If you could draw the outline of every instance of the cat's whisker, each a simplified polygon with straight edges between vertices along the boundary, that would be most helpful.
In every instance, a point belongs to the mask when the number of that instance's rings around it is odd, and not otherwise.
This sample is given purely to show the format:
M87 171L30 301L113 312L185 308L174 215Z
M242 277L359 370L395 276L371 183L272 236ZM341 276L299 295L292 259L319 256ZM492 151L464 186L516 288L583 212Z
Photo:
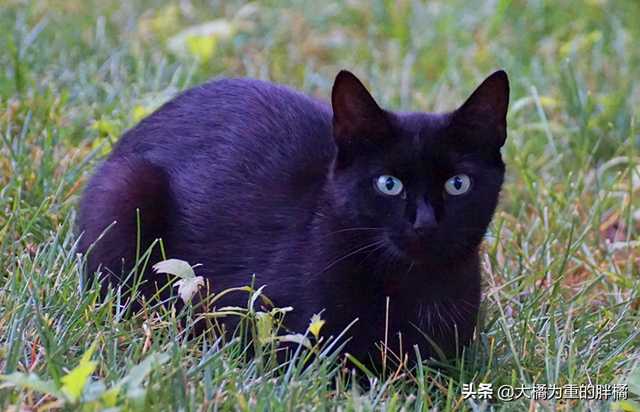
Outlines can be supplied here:
M322 238L338 234L349 232L365 231L370 230L368 231L375 230L383 230L386 228L372 227L358 227L354 228L348 228L335 231L326 234L320 237Z
M447 297L447 298L443 299L447 302L449 302L449 306L456 312L457 316L456 315L454 319L452 316L452 320L460 319L464 319L464 317L459 308L455 304L452 299Z
M315 275L311 277L305 285L306 286L313 280L326 271L335 265L351 256L352 256L358 253L371 247L379 245L383 243L384 239L366 245L336 260L327 266Z
M365 249L368 247L382 243L383 243L384 240L378 240L380 241L368 242L362 242L354 245L345 251L343 256L339 256L338 260L339 259L341 259L347 255L351 254L351 252L356 251L361 248L365 245L370 245L363 248Z
M409 268L405 274L405 278L410 274L412 269L413 269L415 265L415 262L416 261L412 262Z
M356 254L374 246L379 246L383 244L385 240L378 240L371 242L364 242L354 246L345 251L343 256L339 257L336 262Z
M459 297L458 301L463 304L462 306L456 305L457 308L464 311L470 315L474 315L477 313L476 312L468 308L476 308L476 305L473 304L464 299L460 298Z
M368 259L373 256L375 260L375 258L380 258L380 255L375 255L375 253L385 246L382 242L377 246L366 255L361 261L356 268L356 270L362 268L367 260Z
M382 254L378 255L378 261L376 265L376 271L380 272L381 273L385 273L384 266L390 267L390 265L392 262L394 257L389 248L385 248ZM388 269L386 272L388 273Z
M384 259L380 265L380 269L384 266L388 267L387 268L386 272L388 273L392 273L394 268L393 267L394 263L397 263L398 260L403 260L403 256L397 256L387 249L385 252Z

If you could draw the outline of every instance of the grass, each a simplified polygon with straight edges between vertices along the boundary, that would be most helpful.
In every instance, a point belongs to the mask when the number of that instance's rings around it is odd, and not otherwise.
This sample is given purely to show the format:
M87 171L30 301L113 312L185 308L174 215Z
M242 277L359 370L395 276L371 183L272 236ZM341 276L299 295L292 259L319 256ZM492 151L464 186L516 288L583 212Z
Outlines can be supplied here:
M638 374L628 378L640 365L639 269L640 193L640 61L639 2L596 0L565 2L522 0L434 2L391 0L321 2L268 0L247 4L242 1L36 1L0 2L0 365L5 384L0 390L0 410L177 410L194 411L241 410L416 410L461 411L494 410L640 410L638 400L534 400L523 398L509 402L463 399L463 384L524 385L609 385L629 383L629 398L640 396ZM369 389L361 389L331 353L304 369L300 361L278 366L271 359L272 345L249 357L242 341L186 341L172 311L126 319L118 309L117 296L101 301L95 289L83 293L79 259L74 252L76 209L85 182L120 134L177 92L217 76L252 76L268 79L327 100L334 75L343 67L358 73L384 107L400 110L443 111L453 109L494 69L506 69L512 84L508 139L503 151L508 170L502 200L484 247L485 311L474 343L458 360L437 360L372 381ZM179 36L185 28L220 19L209 35Z

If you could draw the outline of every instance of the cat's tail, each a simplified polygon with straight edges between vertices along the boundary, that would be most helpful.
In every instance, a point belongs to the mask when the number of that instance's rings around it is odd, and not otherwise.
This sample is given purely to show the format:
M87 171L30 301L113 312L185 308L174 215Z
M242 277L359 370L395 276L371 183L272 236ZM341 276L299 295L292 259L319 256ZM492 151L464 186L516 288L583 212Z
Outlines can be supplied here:
M78 243L78 252L83 254L86 258L85 274L89 281L105 278L102 289L104 295L109 284L115 287L120 285L125 286L125 290L137 289L150 297L157 286L148 281L151 266L163 258L158 244L152 248L149 260L145 259L145 253L158 238L166 239L170 232L171 217L174 211L169 175L164 169L143 159L124 159L112 158L105 162L87 186L80 208L79 227L81 237ZM146 278L147 283L139 283ZM148 265L143 268L145 260Z

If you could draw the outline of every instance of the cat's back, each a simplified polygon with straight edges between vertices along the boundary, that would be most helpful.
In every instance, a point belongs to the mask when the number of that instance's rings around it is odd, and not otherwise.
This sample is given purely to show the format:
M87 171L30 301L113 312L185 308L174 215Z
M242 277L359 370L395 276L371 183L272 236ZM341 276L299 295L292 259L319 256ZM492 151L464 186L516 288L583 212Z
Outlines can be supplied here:
M248 283L253 272L272 277L283 261L294 272L293 257L301 239L305 239L319 202L336 150L332 134L332 112L329 106L285 87L253 79L230 79L214 81L181 93L123 135L112 153L88 183L83 199L78 227L82 235L77 249L85 255L95 240L101 238L87 258L87 271L92 274L102 266L104 272L127 273L135 261L139 237L141 250L146 250L159 237L165 241L167 255L203 264L202 273L208 275L218 274L218 285L225 286ZM150 261L161 261L160 253L155 249ZM116 221L107 233L102 232Z
M255 79L243 78L216 80L183 92L122 136L111 158L126 157L135 154L171 171L182 167L201 168L210 171L227 171L234 174L247 174L257 178L275 173L295 177L319 168L325 170L335 154L335 149L331 132L332 113L329 106L283 86Z
M214 81L181 93L123 135L112 153L88 184L81 207L79 227L84 232L79 249L83 253L113 221L118 222L103 239L89 258L89 271L93 270L102 262L107 267L116 267L122 257L130 261L130 250L135 250L137 218L139 212L143 234L150 240L163 238L174 255L189 261L206 263L209 271L221 264L229 275L244 269L252 273L259 271L267 272L270 262L305 236L318 205L336 150L332 134L332 112L329 106L285 87L253 79L227 79Z

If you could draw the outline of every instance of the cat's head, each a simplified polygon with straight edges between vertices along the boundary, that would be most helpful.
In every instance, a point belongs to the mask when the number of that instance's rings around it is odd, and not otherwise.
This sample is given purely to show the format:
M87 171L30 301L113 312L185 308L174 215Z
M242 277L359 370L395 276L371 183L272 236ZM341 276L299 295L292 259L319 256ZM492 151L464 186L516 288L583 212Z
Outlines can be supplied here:
M418 262L457 258L464 259L475 254L491 220L497 204L505 169L500 150L506 139L506 118L509 96L508 76L502 71L495 72L486 79L460 108L448 114L398 113L382 110L358 79L351 73L343 71L337 75L332 94L334 140L338 149L333 169L331 188L339 224L344 234L360 241L362 250L408 261Z

